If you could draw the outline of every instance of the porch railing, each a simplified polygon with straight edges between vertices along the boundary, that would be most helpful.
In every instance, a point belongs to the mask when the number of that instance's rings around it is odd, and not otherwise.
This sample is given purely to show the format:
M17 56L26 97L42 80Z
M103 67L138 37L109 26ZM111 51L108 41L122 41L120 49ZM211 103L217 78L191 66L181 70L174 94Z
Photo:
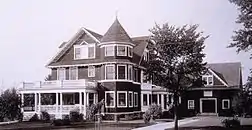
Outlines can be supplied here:
M28 89L45 88L74 88L79 87L77 88L82 87L94 87L96 86L96 82L84 79L80 79L82 80L58 80L46 81L30 82L24 82L20 85L23 85L20 87L24 89Z

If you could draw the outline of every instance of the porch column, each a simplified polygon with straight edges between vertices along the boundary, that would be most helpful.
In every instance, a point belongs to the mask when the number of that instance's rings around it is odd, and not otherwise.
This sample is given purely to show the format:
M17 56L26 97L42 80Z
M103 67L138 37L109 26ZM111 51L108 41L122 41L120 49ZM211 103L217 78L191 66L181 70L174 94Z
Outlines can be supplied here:
M62 111L63 99L63 95L61 91L60 94L60 116L62 119Z
M36 114L37 112L37 104L38 104L37 100L38 102L37 93L34 93L35 99L34 101L35 105L34 104L35 110L34 108L35 112Z
M84 102L83 106L84 104L84 119L86 116L86 112L87 102L86 98L87 100L87 95L85 89L84 92L84 97L83 95L84 99L83 98Z
M164 94L161 94L161 108L164 109Z
M24 110L24 95L25 94L21 93L21 111L23 114Z
M149 106L149 102L150 98L149 100L150 96L149 95L151 94L146 94L147 96L147 106Z
M79 92L79 105L80 113L82 113L82 92Z
M38 103L38 113L42 112L41 111L41 93L38 93L39 98Z
M89 106L89 93L87 91L86 95L88 96L86 96L87 106Z
M160 104L159 104L159 100L162 100L160 99L159 98L159 94L157 94L157 105L162 105Z
M59 104L58 99L59 101L58 96L58 92L54 93L56 94L56 111L57 115L59 112L58 108Z

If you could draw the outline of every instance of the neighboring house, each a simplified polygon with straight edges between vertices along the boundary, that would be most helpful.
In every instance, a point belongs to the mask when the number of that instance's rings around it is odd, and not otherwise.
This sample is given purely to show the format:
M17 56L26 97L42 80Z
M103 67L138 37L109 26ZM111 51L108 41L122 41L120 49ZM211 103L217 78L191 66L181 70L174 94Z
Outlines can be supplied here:
M232 108L233 97L242 89L242 80L241 63L236 62L238 63L224 63L208 64L207 67L208 68L206 73L202 76L202 80L206 82L205 83L204 86L199 87L195 87L195 86L191 88L186 91L182 101L181 108L183 109L184 115L192 115L196 114L207 115L212 115L227 116L232 114L233 113Z
M75 35L74 37L67 42L63 42L59 47L59 51L52 59L47 66L51 71L50 81L30 83L24 82L20 90L22 94L22 99L25 104L30 104L23 107L23 111L26 118L30 117L35 113L39 113L42 111L46 111L50 114L54 115L58 118L62 118L62 116L69 114L69 111L78 108L82 114L86 115L86 106L88 106L104 99L105 101L105 108L103 112L106 115L114 115L139 114L147 109L148 104L155 103L161 105L163 110L168 110L168 105L167 103L172 94L168 94L166 89L158 87L151 89L153 88L151 83L144 80L143 70L144 70L149 58L147 46L149 37L145 36L141 37L130 37L119 22L117 18L104 35L96 33L85 28L81 28ZM33 104L25 103L28 96L34 99L32 103Z
M68 42L63 42L59 47L59 51L50 61L47 66L51 71L51 76L48 81L33 82L33 83L24 82L20 89L22 100L24 106L22 109L26 120L36 113L39 114L43 111L46 111L57 118L61 118L69 113L72 109L79 109L80 113L86 114L86 107L105 99L105 103L104 108L102 113L106 115L113 115L112 117L120 115L134 114L139 115L147 109L149 105L154 103L160 105L163 111L168 110L173 102L173 96L167 89L151 84L151 81L146 81L143 71L149 59L147 44L150 43L148 36L136 37L130 37L119 22L117 18L105 34L101 35L85 28L81 28ZM196 111L202 113L219 113L229 111L232 100L232 95L241 88L241 63L224 63L222 64L209 64L208 72L203 77L207 84L203 87L194 87L187 91L185 97L179 98L179 102L186 113L190 113Z

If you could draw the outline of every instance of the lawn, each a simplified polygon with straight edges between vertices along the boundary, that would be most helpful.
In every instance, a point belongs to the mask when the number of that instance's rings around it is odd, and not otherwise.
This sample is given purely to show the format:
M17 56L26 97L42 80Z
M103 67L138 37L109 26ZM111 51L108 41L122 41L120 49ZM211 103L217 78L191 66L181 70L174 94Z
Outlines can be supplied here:
M252 130L252 126L242 126L238 128L226 128L219 126L209 126L207 127L180 127L179 130ZM169 129L165 129L168 130L173 130L173 128Z

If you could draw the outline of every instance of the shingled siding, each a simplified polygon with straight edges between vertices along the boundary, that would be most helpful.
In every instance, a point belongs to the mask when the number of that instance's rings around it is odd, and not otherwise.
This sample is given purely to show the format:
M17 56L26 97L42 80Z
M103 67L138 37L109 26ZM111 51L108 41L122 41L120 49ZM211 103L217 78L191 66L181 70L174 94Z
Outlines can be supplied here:
M136 84L129 82L103 82L105 83L100 83L99 86L98 97L99 101L103 99L105 99L105 91L115 91L115 108L105 108L105 112L125 112L140 111L141 109L141 104L140 100L141 90L140 84ZM117 108L117 91L130 91L137 92L138 94L138 105L139 106L135 107Z
M219 116L230 116L232 113L232 104L233 96L240 90L213 90L213 96L211 97L204 97L204 91L202 90L194 90L192 91L186 91L182 98L182 101L180 106L181 108L181 116L193 116L200 112L200 98L216 98L217 100L217 112ZM224 99L229 99L230 101L230 109L222 109L222 100ZM195 108L193 109L188 109L188 100L194 100Z

